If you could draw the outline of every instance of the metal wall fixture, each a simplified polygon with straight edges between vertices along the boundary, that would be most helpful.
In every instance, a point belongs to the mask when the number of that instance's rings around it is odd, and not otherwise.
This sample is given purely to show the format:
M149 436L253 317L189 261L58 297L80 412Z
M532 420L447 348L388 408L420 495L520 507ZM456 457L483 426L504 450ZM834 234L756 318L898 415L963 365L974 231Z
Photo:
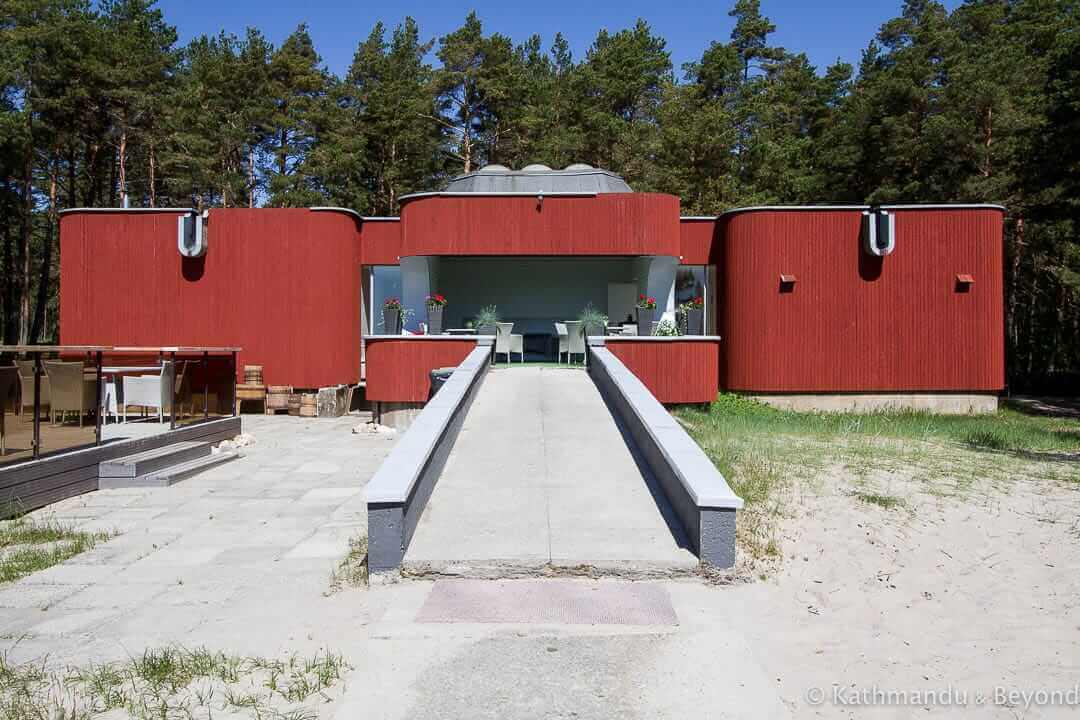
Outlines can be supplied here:
M207 226L208 210L200 214L196 212L188 213L179 216L177 220L177 242L180 255L187 258L195 258L204 256L208 247Z
M889 211L878 208L862 211L862 230L864 249L871 255L883 257L893 252L895 248L895 215Z

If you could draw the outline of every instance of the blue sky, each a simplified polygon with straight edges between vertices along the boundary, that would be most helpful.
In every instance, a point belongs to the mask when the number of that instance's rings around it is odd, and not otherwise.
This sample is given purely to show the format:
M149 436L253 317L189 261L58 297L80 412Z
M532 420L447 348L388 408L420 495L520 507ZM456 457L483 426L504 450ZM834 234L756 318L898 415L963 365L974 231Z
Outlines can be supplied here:
M734 21L726 15L735 0L702 3L680 0L539 0L528 2L477 0L466 3L407 0L396 2L374 2L363 0L159 0L168 21L177 27L182 43L199 34L215 34L222 30L240 35L249 24L258 28L277 44L301 22L307 23L317 48L329 68L340 76L348 65L358 42L367 36L377 19L392 27L409 14L417 19L424 39L436 38L458 27L469 10L476 10L488 32L502 32L518 42L538 32L546 43L560 30L570 43L576 58L581 58L601 27L614 31L631 25L642 16L666 42L677 70L685 62L697 59L712 40L727 41ZM884 21L899 14L902 0L762 0L762 10L778 27L773 43L806 53L820 71L839 57L857 65L861 51ZM958 0L946 0L951 10Z

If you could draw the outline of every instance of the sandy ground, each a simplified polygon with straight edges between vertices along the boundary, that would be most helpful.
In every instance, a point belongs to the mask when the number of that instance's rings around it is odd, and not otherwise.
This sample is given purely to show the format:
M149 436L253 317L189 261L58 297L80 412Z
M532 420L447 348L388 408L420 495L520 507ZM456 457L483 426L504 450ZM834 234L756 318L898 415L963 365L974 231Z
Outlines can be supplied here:
M931 494L916 470L895 469L887 476L836 470L814 483L797 483L779 532L784 557L767 579L724 586L688 579L651 582L650 602L669 600L676 624L662 606L656 621L570 622L424 621L424 608L439 582L412 581L327 594L328 574L343 555L349 536L366 522L361 490L394 440L352 436L346 422L288 424L259 419L251 424L259 442L242 459L168 489L92 493L42 511L89 529L116 528L124 533L83 556L0 589L0 648L14 661L39 659L78 664L139 655L144 648L175 644L278 657L324 649L342 653L354 671L310 707L322 718L662 718L907 718L916 717L1039 718L1080 716L1080 488L1080 463L1016 464L1024 473L1011 480L977 481L949 497ZM846 704L875 689L902 693L952 692L966 706L916 702L914 706L862 707ZM595 589L616 609L636 592L618 580L540 580L570 598ZM995 698L995 687L1007 691L1074 691L1072 708L1025 706L1023 697ZM888 510L859 501L850 492L869 483L905 500L906 507Z
M767 672L775 677L777 692L796 717L912 717L916 715L1021 718L1077 716L1080 707L1059 708L988 705L976 710L980 692L992 703L996 688L1025 691L1074 689L1080 680L1080 483L1019 479L997 490L977 484L959 497L934 497L896 474L889 478L890 492L906 498L907 509L884 510L851 497L851 479L835 473L814 490L797 494L793 505L802 511L782 524L783 566L770 580L730 589L731 613ZM842 705L838 700L874 688L902 691L967 691L967 707L936 707L928 714L910 707L860 708ZM1024 468L1037 477L1038 464ZM1080 480L1080 465L1073 476Z

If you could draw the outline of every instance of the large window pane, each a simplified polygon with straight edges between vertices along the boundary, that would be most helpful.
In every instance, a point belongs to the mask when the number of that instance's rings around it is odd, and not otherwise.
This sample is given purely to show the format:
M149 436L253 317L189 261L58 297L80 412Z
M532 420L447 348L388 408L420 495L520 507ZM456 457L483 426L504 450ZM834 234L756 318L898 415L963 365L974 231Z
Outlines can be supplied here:
M402 294L401 272L399 266L373 266L370 270L371 285L370 326L372 334L385 334L386 330L383 323L382 310L383 304L387 298L401 298Z

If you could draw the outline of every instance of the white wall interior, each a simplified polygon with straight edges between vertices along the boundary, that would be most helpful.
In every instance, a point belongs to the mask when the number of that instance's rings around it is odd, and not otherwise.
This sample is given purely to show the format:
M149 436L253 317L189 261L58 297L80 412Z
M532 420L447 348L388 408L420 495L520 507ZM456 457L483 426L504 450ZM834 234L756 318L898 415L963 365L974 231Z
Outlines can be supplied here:
M670 305L677 258L577 257L442 257L438 265L438 285L430 288L430 292L442 292L448 299L444 327L460 328L485 305L496 305L503 320L515 322L515 332L550 333L554 321L576 319L581 310L590 303L609 315L608 288L610 283L627 283L651 290L662 308ZM611 317L613 322L622 322L626 317Z

